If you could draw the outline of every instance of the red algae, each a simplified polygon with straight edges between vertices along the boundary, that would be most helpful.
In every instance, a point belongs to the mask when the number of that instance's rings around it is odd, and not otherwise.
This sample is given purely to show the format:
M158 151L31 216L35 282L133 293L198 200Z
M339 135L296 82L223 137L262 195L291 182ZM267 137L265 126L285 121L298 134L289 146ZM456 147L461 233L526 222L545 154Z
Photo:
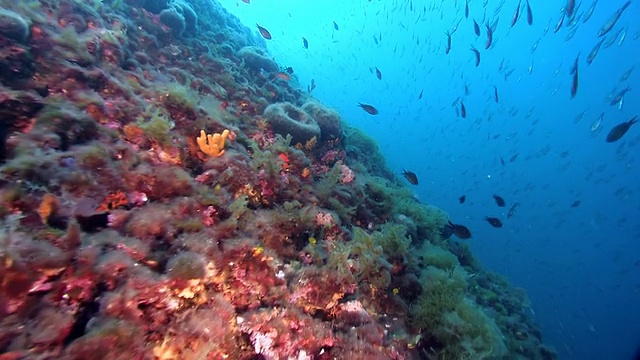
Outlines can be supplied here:
M553 359L555 355L541 345L541 336L532 319L521 312L527 301L504 282L483 270L468 249L447 241L445 214L417 202L386 166L372 140L345 125L338 114L289 82L276 80L280 68L267 51L263 40L255 37L216 2L116 1L110 4L76 0L34 1L5 4L19 36L9 37L0 31L0 106L7 120L0 134L0 350L4 358L117 359L413 359L454 354L456 358L475 358L464 346L474 334L494 342L496 357L504 356ZM223 156L210 157L200 150L195 139L202 129L208 133L230 131ZM445 337L453 320L464 318L479 322L459 329L483 329L490 333L457 332L455 341ZM430 297L436 285L444 296ZM436 277L448 273L450 282ZM428 253L437 245L440 253Z

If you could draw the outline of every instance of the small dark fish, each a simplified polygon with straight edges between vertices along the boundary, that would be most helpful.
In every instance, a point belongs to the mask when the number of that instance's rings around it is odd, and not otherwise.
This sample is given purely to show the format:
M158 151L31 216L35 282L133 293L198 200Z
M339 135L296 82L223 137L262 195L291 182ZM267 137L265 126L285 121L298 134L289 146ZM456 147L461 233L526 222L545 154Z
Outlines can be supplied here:
M571 205L572 208L576 208L577 207L581 204L581 200L578 200L574 201Z
M423 88L420 92L418 99L422 99L423 95Z
M460 110L460 114L462 118L466 118L467 113L466 108L463 102L461 100L460 102L461 106Z
M570 70L570 74L573 74L577 72L578 68L579 53L578 55L574 61L574 62Z
M511 27L513 27L517 21L519 17L521 5L521 0L519 0L517 9L516 10L513 15L511 23Z
M289 74L293 74L294 70L292 67L288 67L284 69L285 72Z
M503 226L503 224L500 219L493 217L485 217L485 220L492 226L496 228L499 228Z
M527 23L530 25L532 25L533 21L532 11L529 4L529 2L528 0L526 1L527 19Z
M637 116L634 116L633 118L626 122L621 123L615 126L609 133L606 138L606 142L611 143L620 140L627 132L631 126L637 122Z
M450 52L451 48L451 35L448 31L446 32L447 40L445 51L445 54L448 54Z
M465 3L465 18L468 18L469 16L469 7L468 0L466 0Z
M376 67L375 68L376 77L380 80L382 79L382 75L380 70Z
M366 104L360 103L358 103L358 106L362 108L363 110L371 115L376 115L379 113L377 109L374 106Z
M515 213L516 207L520 205L519 204L518 202L514 202L510 208L507 215L507 218L511 218Z
M518 158L519 154L520 153L517 153L512 156L511 157L509 161L509 162L513 162Z
M272 37L269 31L258 24L256 24L257 27L262 37L268 40L272 39Z
M414 172L403 170L403 171L402 175L406 178L409 183L413 185L418 185L418 180L417 176Z
M494 100L497 104L499 101L499 99L498 90L496 86L492 86L494 87Z
M578 70L578 65L579 53L575 61L573 66L571 72L573 75L571 90L571 98L574 98L577 93L579 81Z
M478 36L480 35L480 27L478 23L474 20L473 21L474 32L477 37Z
M460 204L463 204L464 203L466 199L466 195L463 195L458 198Z
M478 67L480 63L480 53L475 47L471 47L470 51L474 52L475 56L475 66Z
M570 18L571 18L575 9L575 0L567 0L567 2L565 8L566 15Z
M489 49L492 43L493 30L491 28L488 24L485 24L487 33L487 40L485 44L485 49Z
M505 166L505 162L503 158L501 157L500 156L500 161L502 166Z
M333 26L335 30L339 30L339 26L338 25L334 20L333 25Z
M504 207L506 203L504 199L500 196L494 194L493 197L494 198L496 203L498 207Z
M306 38L302 37L303 43L304 48L307 49L308 49L308 42Z
M450 220L446 226L446 227L451 230L454 235L460 239L468 239L472 237L470 230L466 227L462 225L457 224L453 224Z

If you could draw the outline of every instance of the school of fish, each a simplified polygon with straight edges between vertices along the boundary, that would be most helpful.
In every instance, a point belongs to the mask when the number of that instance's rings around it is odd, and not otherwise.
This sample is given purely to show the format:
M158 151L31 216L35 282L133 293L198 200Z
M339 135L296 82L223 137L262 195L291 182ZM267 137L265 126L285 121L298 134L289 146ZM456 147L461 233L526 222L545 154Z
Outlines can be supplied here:
M601 52L615 45L622 46L628 37L629 24L620 24L633 0L613 0L605 5L615 9L612 13L604 13L612 10L600 10L599 0L587 0L578 3L574 0L557 0L557 13L544 26L544 16L536 17L534 11L539 3L533 2L534 7L528 0L489 0L453 0L453 6L458 12L451 26L444 33L441 41L437 40L442 32L432 32L425 41L414 33L413 38L417 47L424 47L426 41L439 54L434 61L441 61L449 57L468 57L471 65L476 68L490 66L481 60L485 57L495 56L500 41L522 26L534 29L534 24L543 29L541 34L531 45L529 53L534 55L547 38L559 33L565 33L564 42L569 43L582 26L590 21L593 15L601 11L605 20L597 27L597 31L580 38L593 43L590 52L567 54L572 60L566 64L560 63L550 77L554 79L562 74L564 66L568 74L568 99L572 100L580 97L581 77L596 60ZM637 121L637 116L628 119L619 119L615 124L607 125L605 113L601 112L588 129L590 137L596 138L606 126L610 129L605 139L607 143L619 141L629 132ZM403 10L405 14L412 13L417 17L414 25L427 21L434 14L440 13L442 19L445 14L445 4L434 2L429 5L414 6L414 0L391 2L391 13ZM456 116L462 119L476 119L484 117L491 121L492 115L475 108L469 108L467 104L476 102L471 99L475 89L465 82L464 90L452 103ZM604 100L610 106L622 111L626 98L633 89L627 83L635 67L630 67L619 76L618 86L610 91ZM505 56L494 71L506 82L513 81L517 69ZM492 81L476 93L486 93L493 103L502 105L498 83ZM449 222L448 229L460 239L471 238L471 232L463 225ZM374 104L376 99L367 99L367 102L355 102L368 115L379 115L380 111ZM480 44L458 44L457 38L466 28ZM383 81L382 64L375 64L375 58L368 68L370 73L379 81ZM501 228L504 224L500 217L487 215L484 219L492 227ZM503 167L518 160L520 153L516 152L498 160ZM402 175L412 185L418 185L418 177L414 172L403 170ZM300 34L303 48L308 51L313 34ZM384 42L382 30L373 34L373 45L379 46ZM519 202L512 202L504 220L514 217ZM257 25L260 35L267 40L273 39L271 33L264 27ZM501 208L508 204L501 196L493 195L496 205ZM587 115L588 110L581 110L574 120L576 125ZM335 35L340 29L338 23L334 21L327 25ZM536 69L533 58L526 71L531 76ZM412 99L423 100L425 88L419 88L419 94ZM282 80L289 80L289 76L281 71L276 77ZM544 157L549 151L548 145L536 155ZM500 25L500 17L509 16L508 24ZM514 117L519 111L513 106L507 114ZM393 53L398 54L405 48L396 44ZM487 134L487 140L499 138L501 134ZM464 204L467 197L466 193L458 198L460 204ZM526 112L525 120L532 115L534 107ZM401 23L402 28L409 31L411 25ZM308 88L309 93L315 88L314 80ZM640 29L632 38L640 40ZM577 207L581 202L577 199L570 207ZM379 11L374 16L390 16ZM551 91L554 96L559 92L557 88ZM516 82L520 81L522 75L517 75ZM424 56L420 56L419 63L423 62ZM362 34L362 30L355 30L358 34ZM560 157L569 153L565 150ZM635 16L640 12L634 9ZM465 47L471 51L465 53Z

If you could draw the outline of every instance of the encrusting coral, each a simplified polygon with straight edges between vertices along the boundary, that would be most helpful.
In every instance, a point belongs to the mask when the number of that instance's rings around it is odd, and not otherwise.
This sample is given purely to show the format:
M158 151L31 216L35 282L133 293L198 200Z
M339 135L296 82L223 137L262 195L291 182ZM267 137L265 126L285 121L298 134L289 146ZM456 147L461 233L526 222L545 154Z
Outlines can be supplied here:
M266 49L264 40L229 14L215 1L192 0L58 1L4 1L0 15L0 111L6 121L0 127L0 352L3 358L124 359L427 359L555 359L555 353L541 344L541 335L527 309L527 298L501 278L482 269L467 246L447 238L445 212L417 201L387 166L375 142L361 131L345 126L339 115L275 73L281 70ZM200 128L221 131L210 135ZM225 149L226 138L235 145Z

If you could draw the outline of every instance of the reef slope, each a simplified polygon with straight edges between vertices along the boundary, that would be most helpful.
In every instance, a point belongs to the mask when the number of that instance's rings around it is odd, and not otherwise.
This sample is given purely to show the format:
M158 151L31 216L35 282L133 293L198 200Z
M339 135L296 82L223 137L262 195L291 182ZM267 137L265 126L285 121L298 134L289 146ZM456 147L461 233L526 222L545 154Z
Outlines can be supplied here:
M0 359L495 359L555 359L554 352L541 344L541 335L530 315L526 295L481 268L465 244L448 239L445 212L418 202L387 167L374 141L344 123L338 114L299 89L295 76L286 81L260 39L214 2L139 0L0 1Z

